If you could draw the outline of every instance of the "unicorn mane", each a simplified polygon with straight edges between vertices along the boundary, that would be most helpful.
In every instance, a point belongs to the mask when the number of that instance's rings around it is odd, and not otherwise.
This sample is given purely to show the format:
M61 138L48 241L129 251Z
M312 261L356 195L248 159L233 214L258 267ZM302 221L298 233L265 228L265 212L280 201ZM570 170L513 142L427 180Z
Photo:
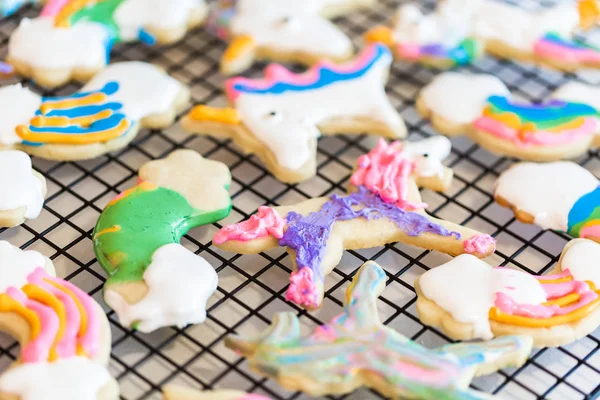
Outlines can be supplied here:
M317 64L304 73L298 74L292 72L278 64L270 64L265 71L265 79L251 79L240 77L229 79L225 85L227 95L232 102L243 93L254 94L281 94L287 92L297 92L322 88L337 82L342 82L358 78L364 75L379 61L392 62L392 56L387 47L381 44L374 44L365 49L359 57L349 63L339 65L328 61L323 61Z

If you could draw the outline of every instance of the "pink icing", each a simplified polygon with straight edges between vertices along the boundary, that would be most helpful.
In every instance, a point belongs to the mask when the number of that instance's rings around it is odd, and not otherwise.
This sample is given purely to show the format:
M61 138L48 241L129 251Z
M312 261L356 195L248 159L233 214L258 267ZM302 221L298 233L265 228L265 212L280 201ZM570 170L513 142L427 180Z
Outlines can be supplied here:
M479 234L465 241L464 242L464 252L471 254L475 253L480 254L486 254L489 250L491 246L495 246L496 240L489 235L485 234Z
M379 195L385 202L394 204L403 209L409 208L414 209L426 208L427 204L423 203L415 203L407 200L408 192L408 181L415 168L415 163L407 159L402 153L402 145L398 142L387 144L384 139L380 139L377 146L367 154L359 157L357 161L357 168L351 178L351 183L356 186L362 185L373 192Z
M559 44L544 40L540 40L534 44L534 53L540 55L550 58L568 62L600 62L600 53L592 49L575 49L559 45Z
M580 295L579 302L568 306L562 307L555 305L549 306L530 304L521 304L517 303L509 296L503 293L496 293L495 302L495 306L504 313L512 315L516 315L534 318L549 318L555 316L566 315L592 302L598 298L597 293L591 290L590 286L586 282L580 281L570 281L559 283L553 283L545 284L541 281L542 287L546 294L547 299L550 300L562 297L572 293L576 293ZM564 273L551 276L536 277L541 280L553 280L571 276L570 271L566 270L562 272Z
M53 17L57 15L65 6L67 4L71 1L69 0L50 0L46 2L46 4L42 10L41 15L43 17Z
M581 229L580 236L582 238L592 237L596 237L600 238L600 225L596 225L586 226Z
M290 301L302 306L309 308L316 308L319 303L319 297L313 281L313 273L311 269L307 267L300 267L298 271L292 273L290 277L290 283L286 295L286 301Z
M275 209L264 206L258 208L258 213L246 221L223 227L214 236L212 241L216 244L221 244L233 240L244 241L249 241L258 238L262 238L270 236L280 239L283 237L283 231L286 224L285 220L279 215Z
M438 385L440 386L448 381L450 376L449 377L448 371L443 368L437 368L435 369L409 362L399 361L394 364L393 368L409 379L429 385Z
M554 145L569 144L583 137L591 135L597 131L598 123L594 118L585 118L584 123L581 127L577 129L565 130L559 133L546 131L537 131L533 134L529 135L523 140L519 135L519 131L509 127L501 122L487 116L483 116L474 121L474 126L478 129L492 135L512 142L518 146L523 147L534 145Z
M405 58L411 60L417 60L421 57L421 53L420 46L416 44L402 44L397 46L397 50L400 55Z
M26 363L40 362L47 361L56 336L58 332L60 323L58 317L52 308L33 300L28 299L24 293L13 287L11 287L6 290L7 295L27 308L35 312L40 320L41 329L38 336L24 345L21 351L21 360Z
M327 69L343 73L350 73L359 69L369 62L376 50L376 45L371 45L357 57L354 61L339 65L327 60L322 61L312 67L304 73L298 74L290 71L278 64L270 64L265 70L265 77L262 79L251 79L243 77L236 77L229 79L225 82L225 90L230 101L235 101L240 94L234 87L239 84L252 87L259 90L263 89L267 89L280 82L284 82L300 86L308 86L318 81L322 70Z

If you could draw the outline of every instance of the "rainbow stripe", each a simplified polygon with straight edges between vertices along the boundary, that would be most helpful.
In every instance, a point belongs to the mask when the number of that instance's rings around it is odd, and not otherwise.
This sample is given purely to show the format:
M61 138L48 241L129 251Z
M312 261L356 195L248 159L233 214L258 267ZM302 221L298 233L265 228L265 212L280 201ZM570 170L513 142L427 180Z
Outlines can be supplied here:
M567 233L574 237L596 237L600 238L600 186L591 192L581 197L575 204L569 212L568 217L568 228Z
M256 80L240 77L229 79L226 83L226 91L229 98L233 101L243 93L258 95L266 94L273 94L278 95L287 92L298 92L316 90L338 82L342 82L357 79L365 75L379 62L383 60L392 60L392 55L388 48L380 43L369 46L354 62L342 65L338 65L325 61L316 65L303 74L296 74L277 64L270 65L265 71L265 78Z
M536 144L541 145L569 143L581 137L596 133L598 129L598 123L597 119L599 115L596 109L586 104L567 102L559 100L552 100L546 103L530 105L518 104L503 96L493 96L488 99L488 104L484 110L483 115L474 122L474 126L478 129L507 140L513 141L519 144Z
M586 44L580 41L563 38L555 33L548 33L536 42L534 46L534 53L538 56L563 63L571 63L575 62L584 63L600 63L600 49Z
M44 144L88 144L105 142L120 137L129 130L131 123L121 111L122 107L121 103L109 101L109 97L119 91L119 84L115 82L110 82L98 91L77 93L70 96L49 98L43 98L43 102L29 126L22 125L17 127L16 132L27 145L38 146Z

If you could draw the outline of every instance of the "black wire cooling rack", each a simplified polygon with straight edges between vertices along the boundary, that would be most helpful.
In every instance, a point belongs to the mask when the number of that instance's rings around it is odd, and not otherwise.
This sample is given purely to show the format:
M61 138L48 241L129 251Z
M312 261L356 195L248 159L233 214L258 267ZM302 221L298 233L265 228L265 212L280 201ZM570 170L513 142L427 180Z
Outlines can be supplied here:
M379 311L385 323L428 348L449 342L439 331L420 325L415 306L414 279L426 270L449 260L448 256L397 244L361 251L346 252L341 263L326 281L326 297L322 310L311 314L284 301L291 264L288 256L281 248L261 255L245 256L222 251L212 246L211 238L221 224L193 230L182 243L207 259L219 271L219 287L211 302L206 323L181 329L166 328L149 335L130 331L117 324L114 313L106 308L111 321L113 344L110 370L120 383L122 399L159 399L161 386L170 382L198 388L234 388L264 394L276 399L307 399L306 394L283 391L277 384L250 371L246 360L224 347L223 338L232 332L253 334L267 326L276 312L294 310L299 316L307 331L340 312L344 292L356 270L365 260L377 260L387 271L388 285L379 302ZM89 161L66 163L34 159L34 165L48 180L49 192L41 217L18 228L0 230L0 238L19 246L40 251L53 259L59 273L101 300L101 289L105 276L93 255L91 233L99 213L110 199L135 183L137 169L148 160L163 157L178 147L192 148L209 158L225 162L232 170L234 207L232 214L220 224L232 223L252 215L260 205L290 204L307 198L344 192L355 159L375 145L375 139L362 136L339 136L322 138L318 146L318 176L299 185L279 184L255 157L244 155L232 142L188 135L177 125L165 130L144 130L127 149ZM443 194L422 190L432 214L495 235L499 251L488 260L498 265L513 265L535 274L551 270L569 237L517 222L510 211L495 204L491 192L496 176L513 162L493 155L464 138L453 139L453 151L448 163L456 172L452 188ZM600 395L600 330L569 346L535 351L524 366L475 379L473 387L510 399L593 399ZM218 63L225 45L200 28L190 33L182 43L164 48L148 47L142 44L116 46L112 60L142 60L158 64L191 88L194 102L225 105ZM519 98L540 101L569 78L600 82L600 75L584 74L574 76L486 57L468 70L492 73L502 78ZM418 66L395 63L386 90L407 122L413 139L435 134L429 124L421 120L414 109L415 93L438 73ZM379 7L335 21L360 44L360 35L370 27L387 20L400 2L392 0L380 0ZM38 11L30 7L0 22L0 59L6 55L8 38L22 16L34 17ZM19 349L13 339L0 335L0 371L13 361ZM595 150L576 160L600 177L600 158ZM363 389L339 398L359 400L381 398L377 393ZM71 93L78 88L71 85L50 92L23 81L45 96ZM256 65L248 75L259 76L264 65ZM434 8L434 1L425 1L425 8Z

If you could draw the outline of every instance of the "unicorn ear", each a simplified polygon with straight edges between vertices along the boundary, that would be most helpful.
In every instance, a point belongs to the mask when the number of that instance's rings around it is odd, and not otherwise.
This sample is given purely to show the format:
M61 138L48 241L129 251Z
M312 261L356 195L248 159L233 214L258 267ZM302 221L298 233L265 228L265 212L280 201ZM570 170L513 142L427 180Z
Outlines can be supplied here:
M193 108L187 116L192 120L198 122L211 122L229 125L241 125L241 119L237 111L233 108L217 108L204 105L198 105Z

